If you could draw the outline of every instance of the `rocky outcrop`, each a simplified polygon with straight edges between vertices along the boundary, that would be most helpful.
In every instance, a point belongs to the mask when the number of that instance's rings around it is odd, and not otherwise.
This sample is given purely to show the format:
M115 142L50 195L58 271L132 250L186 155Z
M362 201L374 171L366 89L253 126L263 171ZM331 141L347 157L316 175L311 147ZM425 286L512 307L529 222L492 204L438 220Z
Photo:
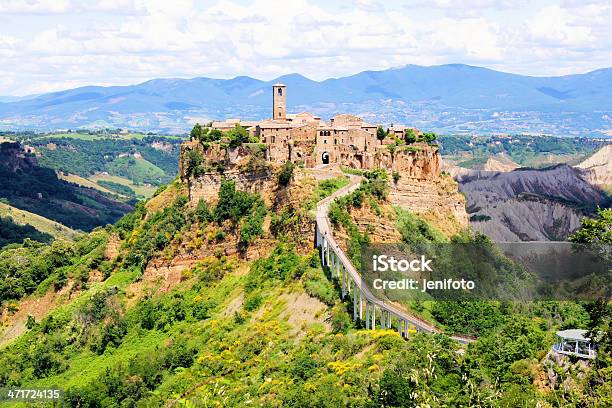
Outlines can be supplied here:
M584 216L592 212L597 205L607 206L607 198L601 190L584 179L584 171L565 165L559 165L545 169L523 169L505 173L480 171L455 171L455 178L460 182L460 190L466 195L468 202L468 211L474 229L484 233L496 241L529 241L564 240L579 227L580 221Z
M235 182L237 190L252 192L260 192L274 189L276 185L276 181L271 170L266 171L256 171L248 172L234 171L221 173L206 173L188 180L189 200L191 204L196 204L202 199L210 202L217 199L220 187L223 180L230 180Z
M193 141L184 143L181 147L181 152L179 162L179 174L182 180L187 182L190 205L194 205L202 199L209 201L216 199L223 180L235 181L237 190L253 192L260 192L273 189L276 183L272 164L264 160L263 151L256 146L252 148L245 146L241 146L234 148L228 148L222 147L218 144L213 144L205 148L202 144Z
M594 154L575 166L584 171L584 178L594 185L604 188L612 186L612 144L603 147Z
M468 197L472 196L480 202L489 202L509 199L523 193L529 193L564 201L581 206L587 203L599 204L605 199L600 190L584 180L581 172L567 165L560 165L549 168L543 169L527 169L504 173L479 171L456 177L461 185L461 189Z
M434 146L429 146L424 143L419 143L409 146L399 146L394 152L388 149L377 151L375 161L375 167L381 168L391 172L398 172L403 179L431 180L435 179L440 173L441 160L438 148Z
M459 193L457 183L447 175L438 175L425 180L420 180L408 178L402 175L397 183L392 182L389 197L391 203L415 213L430 222L441 231L448 235L453 235L468 226L468 216L466 212L466 204L464 196Z

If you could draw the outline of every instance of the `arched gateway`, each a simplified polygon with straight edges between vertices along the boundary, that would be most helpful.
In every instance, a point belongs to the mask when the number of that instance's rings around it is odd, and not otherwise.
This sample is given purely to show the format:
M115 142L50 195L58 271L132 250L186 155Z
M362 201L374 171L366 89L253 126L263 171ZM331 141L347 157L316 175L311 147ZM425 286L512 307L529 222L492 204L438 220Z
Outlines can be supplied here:
M323 152L322 155L322 163L325 164L329 164L330 160L329 153L327 152Z

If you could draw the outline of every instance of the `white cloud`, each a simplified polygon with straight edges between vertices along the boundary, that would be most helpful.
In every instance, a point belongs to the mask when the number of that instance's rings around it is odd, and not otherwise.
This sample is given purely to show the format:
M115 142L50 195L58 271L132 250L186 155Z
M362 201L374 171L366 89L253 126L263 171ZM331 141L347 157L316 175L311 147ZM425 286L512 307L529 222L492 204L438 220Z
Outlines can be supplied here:
M596 40L591 34L591 27L585 26L577 25L573 16L568 10L555 6L550 6L542 9L527 23L527 29L530 36L531 42L538 44L545 44L550 47L561 47L586 45Z
M0 0L0 13L15 14L48 14L63 13L67 11L70 4L70 0Z
M435 0L431 3L410 2L417 8L373 0L355 0L351 7L334 7L333 2L316 4L305 0L255 0L249 3L236 0L216 0L203 4L187 0L104 0L98 3L73 0L68 6L60 0L45 2L0 0L0 11L25 14L16 18L30 30L25 34L15 26L5 29L0 37L0 55L4 63L0 68L0 95L33 93L86 84L127 84L158 77L175 77L248 75L268 79L290 72L298 72L315 79L345 75L368 69L382 69L407 64L469 63L522 73L553 74L583 71L612 65L612 7L607 3L592 2L584 7L533 5L521 0ZM474 10L489 10L498 14L505 7L515 7L514 20ZM25 15L49 13L48 17ZM436 15L434 10L450 10Z

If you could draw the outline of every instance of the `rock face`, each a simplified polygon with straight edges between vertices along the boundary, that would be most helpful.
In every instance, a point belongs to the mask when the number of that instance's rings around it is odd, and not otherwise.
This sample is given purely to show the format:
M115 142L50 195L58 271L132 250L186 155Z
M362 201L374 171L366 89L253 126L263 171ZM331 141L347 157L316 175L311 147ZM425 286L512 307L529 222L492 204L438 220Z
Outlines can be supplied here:
M271 171L253 171L249 172L233 171L221 174L217 173L207 173L194 178L188 181L190 203L196 204L202 199L209 202L217 199L218 193L223 179L235 181L237 190L252 192L260 192L273 189L276 185L273 175Z
M392 182L389 197L392 204L415 213L428 221L448 236L453 235L468 226L468 216L466 210L466 204L464 196L459 193L456 182L446 175L437 175L425 180L403 177L396 183Z
M459 193L457 184L447 175L441 175L440 171L442 164L439 151L435 148L424 145L420 150L385 156L381 159L380 166L399 173L401 178L396 182L390 182L390 191L389 198L392 204L415 213L430 222L443 232L449 235L453 235L468 225L468 217L465 206L465 198Z
M391 172L395 171L401 174L402 178L406 179L421 180L432 180L438 176L440 172L441 160L439 151L437 147L433 147L423 143L418 143L408 147L400 146L398 151L392 152L388 150L377 152L375 159L375 167L382 168Z
M606 206L608 202L604 193L584 179L584 172L566 165L560 165L540 170L528 169L509 172L461 171L454 174L460 185L460 189L468 198L468 211L473 228L486 234L496 241L520 241L565 240L573 231L579 227L580 219L591 212L597 205Z
M377 152L375 159L375 167L385 169L391 174L398 174L400 179L388 181L391 187L389 197L391 203L413 212L431 222L443 232L451 235L468 226L468 218L465 208L465 199L458 191L457 184L447 175L440 175L441 159L437 147L420 143L408 147L403 146L394 151L384 149ZM180 170L181 178L187 182L190 205L195 205L202 199L210 202L216 200L223 179L234 180L239 190L261 193L264 199L276 209L278 205L275 201L284 196L283 190L278 188L275 175L278 165L264 160L246 148L222 149L217 145L204 150L200 143L188 142L181 147ZM337 165L330 165L323 169L306 169L309 175L317 177L318 172L325 176L335 176L342 175ZM192 172L193 165L190 150L197 150L202 157L200 170ZM291 197L284 197L283 201L292 202ZM301 171L295 173L296 182ZM302 203L294 203L294 207L298 208Z
M260 151L241 146L232 149L221 148L218 144L214 144L206 149L198 142L186 142L181 147L181 152L179 162L179 172L181 179L187 182L190 204L195 205L202 199L212 201L217 198L221 183L224 179L234 181L238 190L253 192L260 192L273 189L276 184L272 164L264 160ZM199 160L194 159L193 153L199 154Z
M600 187L604 188L612 186L612 145L606 145L594 154L575 166L583 170L584 170L584 178L588 180L591 183Z

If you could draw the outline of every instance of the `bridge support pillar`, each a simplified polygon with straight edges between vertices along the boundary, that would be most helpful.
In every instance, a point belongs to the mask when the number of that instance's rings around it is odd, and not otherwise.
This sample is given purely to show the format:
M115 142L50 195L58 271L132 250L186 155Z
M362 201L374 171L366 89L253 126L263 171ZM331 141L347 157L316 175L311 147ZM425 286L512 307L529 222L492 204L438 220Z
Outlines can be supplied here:
M362 292L360 289L359 294L359 316L360 320L363 320L363 305Z
M365 306L366 316L365 325L366 329L369 329L370 323L370 315L369 304L366 299Z
M341 282L342 294L342 299L346 298L345 297L346 291L346 279L345 272L346 272L343 266L341 266L340 269Z
M373 302L372 304L372 320L371 325L373 330L377 329L376 328L376 306Z
M351 280L349 276L348 270L346 270L347 284L347 293L350 294L351 292Z
M319 245L319 249L321 260L321 264L323 267L325 263L324 248L322 242L320 246Z
M357 287L358 286L354 285L353 290L353 320L356 321L357 319Z

